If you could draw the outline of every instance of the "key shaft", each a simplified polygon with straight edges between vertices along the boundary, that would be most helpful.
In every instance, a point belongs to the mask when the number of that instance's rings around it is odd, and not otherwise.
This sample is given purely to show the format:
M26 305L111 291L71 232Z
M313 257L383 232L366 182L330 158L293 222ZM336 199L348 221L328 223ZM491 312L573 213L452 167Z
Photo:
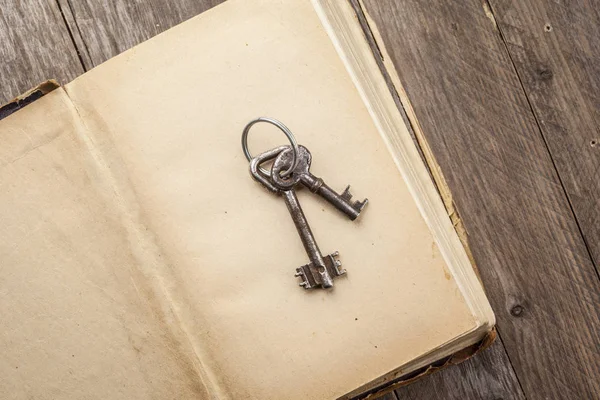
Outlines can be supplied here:
M324 183L322 179L317 177L309 173L307 174L302 174L300 178L301 182L314 193L318 194L340 211L347 215L351 220L355 220L360 214L367 202L367 199L359 205L353 204L349 201L351 197L349 193L349 185L341 195Z
M321 287L328 288L333 286L333 281L327 269L322 255L296 195L294 189L281 192L299 235L313 267L319 275L320 279Z
M290 167L292 160L293 150L289 147L278 154L273 164L271 175L271 180L274 185L283 190L294 187L299 182L308 188L314 193L318 194L340 211L347 215L349 219L355 220L367 204L368 200L358 201L352 201L352 196L348 185L341 195L330 187L320 178L314 175L310 172L310 168L312 160L312 156L306 147L299 145L299 158L297 166L292 173L291 177L285 178L281 176L281 173Z

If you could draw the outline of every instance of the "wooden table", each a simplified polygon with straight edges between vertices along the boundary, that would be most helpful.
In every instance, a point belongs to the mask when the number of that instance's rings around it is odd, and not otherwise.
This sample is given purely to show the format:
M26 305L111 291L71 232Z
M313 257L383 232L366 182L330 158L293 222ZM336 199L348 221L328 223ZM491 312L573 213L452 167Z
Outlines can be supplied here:
M396 0L351 0L361 20L366 12L378 25L383 43L402 80L403 108L411 120L413 130L427 139L454 196L453 202L464 223L475 258L498 321L499 339L491 348L459 366L450 368L386 396L391 399L600 399L600 91L600 4L592 0L462 0L458 1ZM4 102L50 77L65 83L111 57L221 2L217 0L55 0L3 0L0 7L0 102Z

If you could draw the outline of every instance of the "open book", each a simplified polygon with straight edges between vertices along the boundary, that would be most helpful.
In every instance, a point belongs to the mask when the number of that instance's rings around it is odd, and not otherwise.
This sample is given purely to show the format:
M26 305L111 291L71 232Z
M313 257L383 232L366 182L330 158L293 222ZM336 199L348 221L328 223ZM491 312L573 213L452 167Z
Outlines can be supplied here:
M0 121L0 300L3 320L0 365L0 398L198 399L326 399L359 397L393 387L464 350L472 352L493 332L494 316L464 248L384 80L351 7L343 0L287 1L231 0L118 56ZM285 122L313 155L312 170L339 191L350 183L357 197L370 199L359 220L352 222L306 189L297 195L324 254L339 250L347 275L336 279L334 289L309 291L298 287L295 269L308 261L282 198L269 193L251 179L239 141L244 124L261 115ZM287 143L274 127L256 125L249 143L255 153Z

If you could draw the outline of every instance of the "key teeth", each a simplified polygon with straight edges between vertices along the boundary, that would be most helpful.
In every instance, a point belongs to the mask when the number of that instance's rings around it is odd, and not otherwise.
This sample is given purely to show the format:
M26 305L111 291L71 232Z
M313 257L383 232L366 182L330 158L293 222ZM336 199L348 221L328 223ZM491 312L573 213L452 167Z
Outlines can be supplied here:
M346 270L341 268L342 264L342 263L337 257L339 256L339 252L335 250L335 252L328 256L329 257L330 257L333 263L333 267L336 273L336 277L341 275L346 274Z
M365 198L362 202L360 201L356 201L353 206L354 208L360 212L365 208L368 203L368 199Z
M363 201L356 201L352 203L352 207L359 213L364 209L368 202L368 199L364 199ZM348 185L340 196L342 198L349 203L350 203L351 199L352 199L352 195L350 191L350 185Z
M310 263L296 269L295 277L299 277L302 281L298 284L305 289L324 288L323 284L321 280L319 271ZM342 262L336 258L340 255L338 251L323 257L323 262L324 262L329 274L333 278L346 274L346 270L341 268Z
M352 194L350 192L350 185L348 185L345 189L341 195L341 197L347 201L348 201L352 198Z
M296 274L293 276L297 277L301 277L302 281L302 282L299 283L299 286L304 287L304 289L309 289L310 287L308 280L304 272L302 267L296 269Z

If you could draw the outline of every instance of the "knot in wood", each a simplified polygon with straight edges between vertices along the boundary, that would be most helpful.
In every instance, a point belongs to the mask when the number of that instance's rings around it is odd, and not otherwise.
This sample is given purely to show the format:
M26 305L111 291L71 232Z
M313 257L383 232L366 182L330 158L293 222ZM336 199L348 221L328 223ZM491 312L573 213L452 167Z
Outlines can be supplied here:
M540 80L545 81L549 80L553 78L553 72L548 68L544 68L546 67L538 69L537 73L540 79Z

